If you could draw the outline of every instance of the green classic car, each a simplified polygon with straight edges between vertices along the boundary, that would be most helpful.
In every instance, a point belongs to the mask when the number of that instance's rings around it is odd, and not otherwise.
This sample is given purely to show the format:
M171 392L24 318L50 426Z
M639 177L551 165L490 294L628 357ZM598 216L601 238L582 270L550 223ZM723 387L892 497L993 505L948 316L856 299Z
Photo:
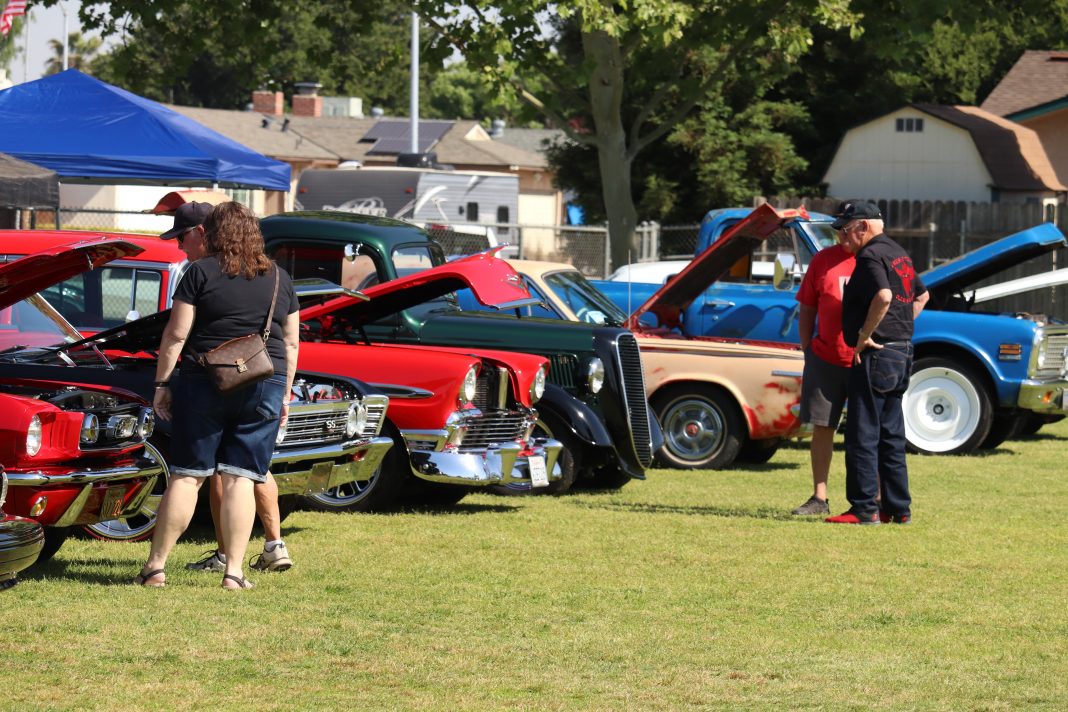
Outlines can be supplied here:
M352 330L351 339L393 343L477 347L540 354L550 359L549 384L538 406L540 429L564 445L560 461L564 476L554 489L562 491L577 481L597 487L620 487L633 478L642 479L663 441L661 430L647 403L637 341L631 332L620 328L522 316L514 313L462 312L452 294L396 313L392 317ZM344 212L311 211L273 215L260 222L268 253L295 278L318 277L354 290L445 263L444 250L421 229L403 221ZM468 286L457 282L456 290Z

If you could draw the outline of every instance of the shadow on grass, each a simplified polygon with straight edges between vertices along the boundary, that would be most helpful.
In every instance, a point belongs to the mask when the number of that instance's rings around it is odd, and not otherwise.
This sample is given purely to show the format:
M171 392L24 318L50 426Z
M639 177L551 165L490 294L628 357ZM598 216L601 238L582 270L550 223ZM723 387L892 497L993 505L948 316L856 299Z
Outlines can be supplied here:
M589 509L602 509L611 511L694 516L705 516L817 523L822 523L823 517L799 517L791 515L789 511L770 507L737 507L657 504L626 502L582 502L576 501L572 504Z
M61 554L57 557L43 563L37 563L19 574L19 578L26 581L33 580L60 579L92 584L110 585L125 584L134 578L144 563L144 555L134 555L135 550L131 549L128 556L110 556L106 558L94 557L82 557L71 559L62 558ZM117 567L127 571L121 574L112 573ZM116 543L117 548L123 546Z
M408 513L425 514L437 516L467 516L485 513L513 513L520 510L519 506L507 504L481 504L460 502L455 504L442 504L416 503L404 504L389 511L400 513Z

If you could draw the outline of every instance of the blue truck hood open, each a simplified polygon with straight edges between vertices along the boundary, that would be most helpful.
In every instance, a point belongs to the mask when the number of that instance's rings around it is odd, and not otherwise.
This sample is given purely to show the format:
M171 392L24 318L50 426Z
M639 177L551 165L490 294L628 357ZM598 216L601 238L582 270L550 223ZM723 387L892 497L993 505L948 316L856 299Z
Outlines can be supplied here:
M921 274L922 279L934 299L944 298L1013 266L1058 249L1068 246L1068 240L1053 223L1044 223L983 246Z

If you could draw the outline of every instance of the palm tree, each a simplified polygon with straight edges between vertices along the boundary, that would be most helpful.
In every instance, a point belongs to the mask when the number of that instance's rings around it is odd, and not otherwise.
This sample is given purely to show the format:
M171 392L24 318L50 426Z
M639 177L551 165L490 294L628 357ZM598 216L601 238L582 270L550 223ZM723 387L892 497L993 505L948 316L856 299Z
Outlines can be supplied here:
M81 32L75 31L68 34L68 68L73 68L85 72L88 68L90 63L101 46L103 40L98 37L83 37ZM46 68L45 75L51 75L63 71L63 45L60 39L50 39L49 44L54 55L45 62Z

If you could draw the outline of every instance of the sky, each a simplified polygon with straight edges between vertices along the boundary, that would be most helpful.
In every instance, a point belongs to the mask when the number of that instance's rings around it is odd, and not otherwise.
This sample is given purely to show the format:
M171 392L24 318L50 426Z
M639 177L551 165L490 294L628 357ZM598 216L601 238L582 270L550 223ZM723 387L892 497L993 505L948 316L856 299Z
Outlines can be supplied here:
M27 57L21 51L12 59L9 69L9 79L15 83L41 78L45 70L45 64L52 54L49 45L49 39L62 39L64 22L62 8L67 7L69 32L74 32L82 29L77 15L80 3L75 0L65 0L52 7L31 7L29 29L29 52ZM20 48L25 46L25 28L16 40ZM105 41L105 48L115 41Z

